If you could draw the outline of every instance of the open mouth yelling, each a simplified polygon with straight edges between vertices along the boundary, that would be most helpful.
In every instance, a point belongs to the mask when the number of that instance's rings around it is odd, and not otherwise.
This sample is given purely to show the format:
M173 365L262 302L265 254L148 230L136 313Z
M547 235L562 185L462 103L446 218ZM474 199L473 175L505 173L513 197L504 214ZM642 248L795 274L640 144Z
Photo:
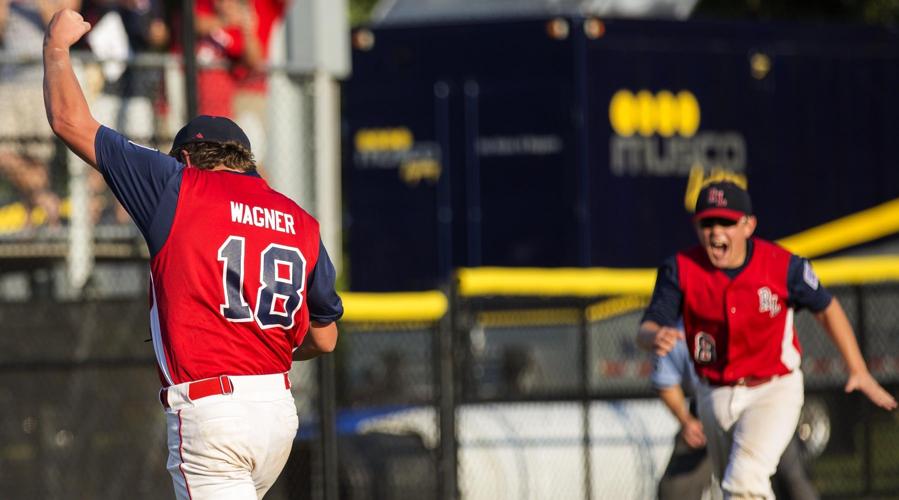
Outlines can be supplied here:
M721 240L714 239L709 240L708 249L710 256L714 261L721 262L725 260L728 254L729 246L728 242Z

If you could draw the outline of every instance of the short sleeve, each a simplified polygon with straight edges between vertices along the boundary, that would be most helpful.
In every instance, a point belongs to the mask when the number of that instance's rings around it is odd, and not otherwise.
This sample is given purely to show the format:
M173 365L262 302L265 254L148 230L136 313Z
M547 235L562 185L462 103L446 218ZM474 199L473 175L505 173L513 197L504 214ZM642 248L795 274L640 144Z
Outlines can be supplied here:
M788 287L789 297L788 302L796 309L806 308L815 313L820 312L827 308L832 300L832 296L820 282L810 262L806 259L793 255L790 261L788 271Z
M672 256L665 261L658 269L655 285L650 303L643 315L641 322L649 320L664 326L672 326L676 324L682 312L683 294L679 285L676 257Z
M146 239L152 253L156 253L167 236L173 219L184 166L175 159L158 151L132 142L114 130L101 126L97 133L95 144L95 151L99 170L113 193L132 218Z
M336 321L342 317L343 313L342 301L335 289L336 271L322 242L320 242L320 246L318 259L309 279L307 295L307 302L311 320L320 323L330 323Z

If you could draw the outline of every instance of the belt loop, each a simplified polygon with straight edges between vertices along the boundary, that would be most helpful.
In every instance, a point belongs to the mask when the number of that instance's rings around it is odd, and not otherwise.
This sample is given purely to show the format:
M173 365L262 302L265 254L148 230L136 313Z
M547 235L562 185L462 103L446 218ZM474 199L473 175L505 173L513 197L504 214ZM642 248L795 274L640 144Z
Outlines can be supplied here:
M284 380L285 388L289 390L290 388L291 390L291 384L289 379L288 372L284 372Z
M230 378L226 375L219 376L219 380L221 388L221 394L226 395L233 393L233 385L230 380ZM227 389L226 387L227 384Z

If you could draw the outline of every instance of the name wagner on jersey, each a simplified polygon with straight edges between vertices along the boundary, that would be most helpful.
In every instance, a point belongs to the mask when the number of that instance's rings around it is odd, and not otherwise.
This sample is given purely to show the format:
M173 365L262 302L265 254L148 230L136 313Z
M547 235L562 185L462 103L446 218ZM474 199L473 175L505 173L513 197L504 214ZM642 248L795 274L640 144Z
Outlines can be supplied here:
M247 205L242 203L230 201L232 222L251 225L290 234L296 234L294 227L294 219L292 215L273 209Z

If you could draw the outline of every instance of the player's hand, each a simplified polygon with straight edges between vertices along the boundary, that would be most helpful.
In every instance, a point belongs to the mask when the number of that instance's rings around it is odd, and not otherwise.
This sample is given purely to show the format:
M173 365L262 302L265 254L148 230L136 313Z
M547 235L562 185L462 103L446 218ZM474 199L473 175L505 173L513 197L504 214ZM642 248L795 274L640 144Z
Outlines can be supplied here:
M90 23L84 21L83 17L77 12L71 9L62 9L55 13L51 19L47 28L46 36L44 42L45 47L50 48L58 48L67 50L91 29Z
M673 349L679 340L685 339L684 332L676 328L663 326L657 331L653 340L653 349L656 354L660 356L664 356Z
M845 392L849 393L859 389L871 402L880 407L887 410L894 410L897 406L897 400L888 392L873 378L869 372L850 374L845 387Z
M692 417L682 426L682 435L687 445L694 449L698 449L704 447L706 444L706 439L701 421Z

